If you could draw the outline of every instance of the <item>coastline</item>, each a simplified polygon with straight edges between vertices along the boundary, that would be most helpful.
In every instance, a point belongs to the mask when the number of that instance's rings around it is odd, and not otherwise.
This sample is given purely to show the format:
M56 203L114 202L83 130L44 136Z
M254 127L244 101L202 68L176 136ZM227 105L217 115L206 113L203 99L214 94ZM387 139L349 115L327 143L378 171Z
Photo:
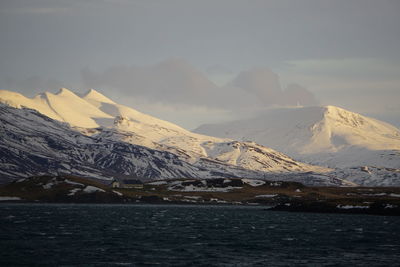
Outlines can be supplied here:
M0 186L0 205L8 203L35 204L98 204L123 205L149 204L160 205L233 206L231 207L255 206L272 211L361 214L400 216L400 187L308 187L296 182L291 182L256 180L233 178L228 179L224 178L202 180L198 179L178 179L146 182L138 188L114 188L91 179L69 176L39 176L19 180Z

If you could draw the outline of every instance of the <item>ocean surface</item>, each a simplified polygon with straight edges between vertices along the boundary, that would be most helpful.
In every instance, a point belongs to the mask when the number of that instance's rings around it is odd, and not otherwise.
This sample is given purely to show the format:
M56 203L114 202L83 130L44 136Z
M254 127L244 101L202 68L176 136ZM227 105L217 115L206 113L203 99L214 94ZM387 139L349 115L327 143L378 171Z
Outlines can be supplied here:
M400 217L304 213L271 212L260 207L218 206L135 205L10 204L0 204L0 266L36 265L43 266L234 266L400 266Z

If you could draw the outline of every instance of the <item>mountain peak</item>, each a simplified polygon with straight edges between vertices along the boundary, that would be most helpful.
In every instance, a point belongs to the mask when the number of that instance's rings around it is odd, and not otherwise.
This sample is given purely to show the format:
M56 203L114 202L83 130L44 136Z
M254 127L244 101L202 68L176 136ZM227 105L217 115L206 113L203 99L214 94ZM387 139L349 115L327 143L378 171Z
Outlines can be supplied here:
M326 108L325 113L324 112L325 117L340 123L347 126L356 128L363 127L364 125L373 123L372 120L355 112L349 111L339 107L329 105L329 106L324 107Z
M376 150L400 150L400 130L389 124L351 111L335 106L325 106L283 109L272 109L264 113L263 116L219 124L201 126L195 131L198 133L211 135L219 137L230 138L242 140L253 140L261 144L283 152L297 158L301 158L313 163L330 162L343 166L347 166L353 162L367 164L369 159L375 158Z
M87 100L90 100L98 102L110 103L114 103L112 104L116 103L110 99L94 89L89 89L86 93L82 95L82 99L83 98Z
M327 106L323 106L325 107L325 111L327 112L336 113L341 113L339 112L345 113L358 114L352 111L350 111L340 107L332 105L325 105Z
M66 88L60 88L58 92L57 91L56 95L71 95L71 94L75 95L75 93Z

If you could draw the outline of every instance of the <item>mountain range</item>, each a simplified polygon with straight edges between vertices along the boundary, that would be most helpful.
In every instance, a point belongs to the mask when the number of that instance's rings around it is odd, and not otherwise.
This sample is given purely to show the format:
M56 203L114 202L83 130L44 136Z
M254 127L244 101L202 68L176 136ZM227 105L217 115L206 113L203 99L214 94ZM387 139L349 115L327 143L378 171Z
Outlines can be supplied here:
M147 115L128 107L116 103L95 90L91 90L81 96L64 88L55 94L45 92L31 99L17 93L8 91L0 91L2 137L1 174L8 179L24 176L53 173L71 174L108 179L126 177L133 177L143 179L184 178L205 178L226 177L267 178L277 177L281 180L294 180L309 184L339 185L352 183L327 175L330 169L299 162L279 152L252 142L240 142L225 138L216 138L190 132L176 125Z
M1 173L5 180L40 173L63 173L107 179L129 177L145 179L239 177L273 179L297 181L310 185L348 185L373 183L387 185L398 184L399 130L385 123L331 106L293 109L275 109L264 116L249 120L200 127L196 131L217 137L191 132L174 124L142 113L132 108L116 103L93 89L81 95L64 88L55 94L46 92L30 99L18 93L0 90L2 136ZM372 151L364 158L382 167L375 174L372 164L364 164L358 155L364 151ZM342 153L346 159L340 160ZM285 152L288 156L273 149ZM301 159L307 164L292 158Z

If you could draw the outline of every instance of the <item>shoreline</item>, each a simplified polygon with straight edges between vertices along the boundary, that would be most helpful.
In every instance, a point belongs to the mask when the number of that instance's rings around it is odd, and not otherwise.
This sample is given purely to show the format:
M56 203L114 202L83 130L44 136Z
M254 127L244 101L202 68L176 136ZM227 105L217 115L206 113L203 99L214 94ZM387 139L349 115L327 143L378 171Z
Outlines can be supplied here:
M261 207L273 211L302 212L353 214L366 214L400 216L400 187L312 187L294 182L258 180L257 179L221 178L201 180L191 179L175 179L149 182L135 185L135 187L113 187L86 178L70 176L38 176L25 179L22 179L0 186L0 205L4 203L41 204L96 204L125 205L129 204L188 205L247 207Z
M400 211L387 210L381 209L375 210L361 209L357 208L351 209L339 209L335 210L331 209L311 209L307 207L303 208L298 206L291 208L285 205L274 205L276 206L259 204L258 205L252 204L219 203L198 203L176 202L116 202L112 203L106 202L55 202L23 201L1 201L0 205L38 205L36 206L45 205L53 206L62 205L70 205L83 206L87 205L100 206L151 206L155 207L158 206L191 207L218 207L241 208L253 208L266 211L277 212L302 213L329 214L356 215L390 216L400 216Z

